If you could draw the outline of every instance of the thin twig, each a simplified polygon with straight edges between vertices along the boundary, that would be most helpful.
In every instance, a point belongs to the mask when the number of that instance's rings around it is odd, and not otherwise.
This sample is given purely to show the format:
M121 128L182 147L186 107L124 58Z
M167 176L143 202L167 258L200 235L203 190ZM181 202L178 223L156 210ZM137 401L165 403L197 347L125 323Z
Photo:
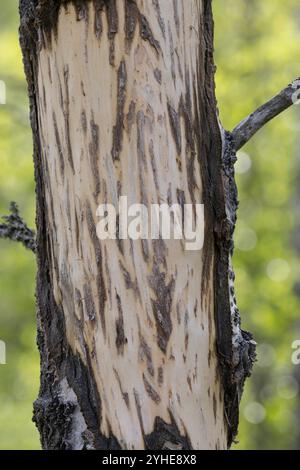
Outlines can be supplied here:
M0 224L0 238L7 239L14 241L20 242L28 249L35 253L36 251L36 244L35 235L34 231L28 228L26 224L20 216L18 208L16 203L12 202L10 205L10 210L11 214L7 216L3 216L2 218L4 222L3 224Z
M292 83L269 101L260 107L237 125L232 133L236 151L240 149L250 140L252 136L271 120L300 100L300 77Z

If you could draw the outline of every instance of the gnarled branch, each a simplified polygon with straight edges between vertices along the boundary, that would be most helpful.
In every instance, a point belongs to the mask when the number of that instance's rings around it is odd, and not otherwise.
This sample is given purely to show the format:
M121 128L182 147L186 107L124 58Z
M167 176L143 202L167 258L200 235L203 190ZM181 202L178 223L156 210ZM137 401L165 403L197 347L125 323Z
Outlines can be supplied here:
M28 249L35 253L36 251L36 244L35 235L34 231L27 227L27 226L23 219L20 217L18 207L16 203L12 202L10 205L11 214L7 216L3 216L2 218L4 222L3 224L0 224L0 238L7 239L14 241L20 242Z
M298 78L270 100L261 106L237 125L232 133L234 141L235 150L237 151L243 147L251 138L252 136L271 120L287 109L298 101L300 97L300 78Z

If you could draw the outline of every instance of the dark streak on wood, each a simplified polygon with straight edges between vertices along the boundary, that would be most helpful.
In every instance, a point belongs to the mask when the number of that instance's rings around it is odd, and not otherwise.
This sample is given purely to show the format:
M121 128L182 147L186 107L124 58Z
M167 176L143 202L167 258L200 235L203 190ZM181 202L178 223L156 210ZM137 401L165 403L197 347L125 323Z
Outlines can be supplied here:
M103 31L102 15L103 9L104 11L105 4L104 0L94 0L95 15L94 20L94 32L97 39L100 39Z
M64 115L65 129L67 148L68 160L73 173L74 174L75 174L75 170L74 166L73 155L71 139L70 132L70 125L69 120L70 112L69 107L70 103L69 96L69 69L68 65L65 65L64 70L64 80L65 90L64 111Z
M175 144L176 144L177 156L181 155L182 151L182 139L181 134L180 117L179 115L171 105L168 101L168 112L171 129Z
M65 170L64 159L61 142L57 124L56 116L54 112L54 110L52 114L54 130L56 143L59 157L60 166L61 176L62 176L62 180L64 180L64 172Z
M159 1L160 0L152 0L152 3L155 10L159 26L161 30L163 38L165 39L166 36L165 31L165 25L164 20L162 17Z
M142 163L144 171L145 170L147 170L147 161L146 157L145 140L144 131L146 119L144 112L140 110L137 114L136 120L137 128L137 153L139 161L138 161L140 168L140 176L142 176L141 165Z
M79 313L80 320L79 321L79 326L82 330L83 329L84 321L83 302L82 295L79 289L75 288L74 294L75 304Z
M47 61L48 65L48 73L50 84L52 84L52 75L51 70L50 59L49 56Z
M124 110L125 106L126 94L127 74L125 61L123 60L120 65L118 71L117 101L116 119L116 123L113 129L112 157L113 161L119 160L120 155L122 148L124 128Z
M103 263L102 254L100 243L96 231L96 224L94 219L93 214L89 201L86 201L86 218L87 226L89 231L90 239L93 245L96 262L98 268L97 279L96 279L99 298L99 309L100 317L104 339L106 336L105 306L107 299L106 291L103 273L102 264Z
M109 61L111 66L115 66L115 35L117 34L119 22L118 13L116 2L116 0L105 0L106 4L106 11L108 26L108 37L110 42L109 57Z
M163 385L164 381L164 371L163 367L159 367L158 372L158 383L160 387Z
M155 68L153 74L154 72L154 76L158 84L161 85L162 83L162 74L161 70L160 70L157 68Z
M101 187L99 171L99 126L95 122L93 118L90 123L91 137L91 141L89 145L89 152L94 181L95 187L94 196L96 201L101 191Z
M88 133L87 132L87 119L85 110L83 110L81 114L81 124L84 134Z
M125 34L126 38L129 42L133 40L136 29L139 19L139 11L135 0L125 0Z
M166 281L166 273L160 272L159 265L154 265L152 273L149 277L149 285L155 296L155 297L152 301L153 314L156 322L157 334L157 343L162 352L166 354L168 342L172 332L171 311L174 288L175 288L175 281L172 277L168 284Z
M146 391L151 400L158 405L161 401L161 399L159 395L148 381L145 376L145 374L143 374L143 380L145 388Z
M149 374L150 374L153 378L155 373L154 368L152 357L152 353L151 350L143 336L140 335L139 357L139 360L143 361L146 360L147 370Z
M131 101L129 106L129 110L127 116L127 132L129 136L130 136L133 124L134 124L136 113L136 103L133 101Z
M173 0L173 4L174 18L175 23L177 32L178 37L180 33L180 22L178 10L178 0Z
M125 0L125 37L130 44L133 40L136 29L138 23L139 24L140 36L143 40L148 42L155 50L158 55L161 49L159 42L155 38L152 31L148 21L146 17L140 13L139 9L137 5L136 0Z
M88 21L88 6L86 2L85 3L79 2L75 0L74 5L76 13L76 17L77 21L83 21L81 20Z
M217 400L215 394L213 394L213 410L214 414L215 424L217 423Z
M126 405L129 410L130 408L130 404L129 397L128 393L123 391L121 380L118 373L116 369L114 369L114 373L118 383L120 390L121 393Z
M116 293L116 297L118 310L118 318L116 321L116 345L118 353L119 354L123 355L124 353L124 348L128 341L125 335L124 326L124 318L121 300L120 296Z
M108 36L111 40L117 34L118 30L119 21L117 8L117 4L116 0L105 0L107 17L108 27Z
M96 310L94 301L94 297L90 284L86 283L83 287L84 300L85 308L87 316L90 321L94 322L96 318Z
M134 389L134 395L136 408L142 434L144 436L145 434L143 421L142 416L142 412L140 400L138 392Z
M161 49L159 43L155 38L152 31L148 21L146 17L144 15L140 15L140 32L141 38L145 41L149 42L149 43L155 50L157 54L158 55Z
M171 71L173 82L176 89L176 83L175 56L174 44L172 32L170 25L170 22L168 25L168 31L170 47L169 46L170 51L171 65Z
M155 187L157 191L158 194L159 192L158 171L155 159L154 148L153 140L151 138L149 145L149 152L151 163L152 170Z

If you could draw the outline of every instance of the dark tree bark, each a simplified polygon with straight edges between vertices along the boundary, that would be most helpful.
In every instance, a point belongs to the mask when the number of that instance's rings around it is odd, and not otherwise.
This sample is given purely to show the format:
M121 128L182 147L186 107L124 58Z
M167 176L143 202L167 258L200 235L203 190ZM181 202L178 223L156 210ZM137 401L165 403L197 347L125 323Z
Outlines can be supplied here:
M86 1L20 0L20 39L28 85L33 135L37 206L37 299L38 341L41 357L41 384L39 396L34 406L34 415L44 449L115 449L119 448L174 449L223 449L230 446L237 432L239 403L245 379L250 373L255 354L251 335L242 331L234 294L234 274L231 266L232 238L236 220L237 194L234 178L235 153L231 134L224 132L218 120L214 91L213 26L210 0L102 0ZM205 241L203 250L192 255L184 251L180 243L157 241L148 242L106 241L100 243L96 235L96 209L100 203L113 202L119 194L135 195L140 203L185 201L205 204Z

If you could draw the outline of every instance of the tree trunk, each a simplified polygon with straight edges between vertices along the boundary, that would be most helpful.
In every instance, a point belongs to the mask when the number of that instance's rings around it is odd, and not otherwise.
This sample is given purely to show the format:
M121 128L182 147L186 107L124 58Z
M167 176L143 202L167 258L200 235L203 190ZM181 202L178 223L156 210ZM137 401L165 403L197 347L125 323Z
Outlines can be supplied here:
M250 335L241 331L233 290L233 274L230 261L237 203L233 169L234 158L230 136L219 126L214 91L213 30L210 0L102 0L86 1L20 0L21 27L20 35L31 106L37 200L37 274L38 342L41 355L41 389L33 411L44 449L224 449L230 445L237 431L239 402L245 377L249 374L254 353ZM96 208L103 203L116 204L121 195L128 195L128 203L205 204L205 238L203 251L186 251L180 240L98 240Z

